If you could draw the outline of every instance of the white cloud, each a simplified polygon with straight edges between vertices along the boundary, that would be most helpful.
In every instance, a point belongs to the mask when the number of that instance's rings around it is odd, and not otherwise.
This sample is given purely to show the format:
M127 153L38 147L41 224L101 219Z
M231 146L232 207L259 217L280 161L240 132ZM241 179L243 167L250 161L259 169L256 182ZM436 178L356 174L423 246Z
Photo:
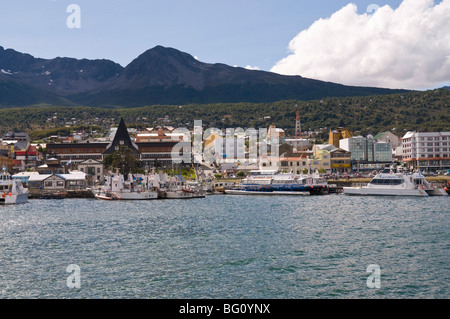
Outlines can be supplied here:
M245 69L250 70L260 70L260 68L256 66L252 66L248 65L245 67Z
M351 85L386 87L391 88L425 89L439 86L443 83L448 83L450 79L450 0L444 0L436 5L433 0L404 0L396 10L386 6L362 14L358 14L356 4L348 4L328 18L316 21L306 30L299 33L289 44L290 55L278 62L270 71L290 75L300 75L305 77Z

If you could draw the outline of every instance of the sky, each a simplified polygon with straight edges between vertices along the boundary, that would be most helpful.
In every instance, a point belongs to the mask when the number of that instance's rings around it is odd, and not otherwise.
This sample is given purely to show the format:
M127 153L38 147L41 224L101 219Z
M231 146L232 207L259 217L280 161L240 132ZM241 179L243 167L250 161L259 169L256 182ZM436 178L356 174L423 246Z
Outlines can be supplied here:
M96 59L108 59L125 66L145 51L157 45L175 48L188 53L203 62L218 63L291 75L300 75L305 77L351 85L414 89L422 90L450 85L450 0L357 0L353 1L331 0L163 0L0 0L0 46L42 58L66 57Z

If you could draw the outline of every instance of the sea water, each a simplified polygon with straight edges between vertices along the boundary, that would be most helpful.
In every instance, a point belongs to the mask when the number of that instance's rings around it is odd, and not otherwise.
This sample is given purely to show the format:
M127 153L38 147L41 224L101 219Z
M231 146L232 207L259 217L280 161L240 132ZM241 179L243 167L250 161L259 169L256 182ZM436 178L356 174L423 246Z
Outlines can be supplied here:
M0 207L0 298L71 298L228 299L381 298L450 298L450 197L411 198L399 197L350 197L342 195L312 196L249 196L217 195L201 199L134 201L104 201L92 199L29 200L28 204Z

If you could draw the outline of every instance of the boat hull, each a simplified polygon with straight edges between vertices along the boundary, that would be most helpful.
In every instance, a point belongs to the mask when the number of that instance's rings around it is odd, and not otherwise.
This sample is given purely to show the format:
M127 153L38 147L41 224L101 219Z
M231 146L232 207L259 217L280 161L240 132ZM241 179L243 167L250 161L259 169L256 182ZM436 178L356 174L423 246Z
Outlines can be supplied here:
M256 195L271 196L275 195L294 196L306 196L311 195L309 191L259 191L239 190L225 190L225 194L234 195Z
M3 198L0 198L3 200L0 200L0 205L6 205L23 204L28 202L28 192L21 194L12 194L11 196L7 195Z
M168 199L192 199L194 194L189 192L177 191L169 191L165 192L165 198Z
M439 189L439 188L437 189L429 190L425 191L427 192L429 196L448 196L447 190L446 192L444 189Z
M113 195L122 200L149 200L158 199L158 193L156 192L140 192L120 193L116 193L112 192Z
M389 189L376 188L356 187L344 187L343 190L344 195L355 196L412 196L425 197L429 196L425 190L421 189L395 189L397 190Z

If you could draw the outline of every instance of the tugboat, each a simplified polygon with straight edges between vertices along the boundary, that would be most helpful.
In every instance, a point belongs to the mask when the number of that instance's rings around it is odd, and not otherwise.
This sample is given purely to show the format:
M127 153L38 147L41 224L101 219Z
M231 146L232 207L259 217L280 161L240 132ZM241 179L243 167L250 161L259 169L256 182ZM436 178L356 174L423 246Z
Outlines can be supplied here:
M22 182L18 180L12 179L10 175L5 167L3 167L2 172L0 176L0 205L7 205L27 203L28 201L28 197L29 193L28 189L23 186Z

